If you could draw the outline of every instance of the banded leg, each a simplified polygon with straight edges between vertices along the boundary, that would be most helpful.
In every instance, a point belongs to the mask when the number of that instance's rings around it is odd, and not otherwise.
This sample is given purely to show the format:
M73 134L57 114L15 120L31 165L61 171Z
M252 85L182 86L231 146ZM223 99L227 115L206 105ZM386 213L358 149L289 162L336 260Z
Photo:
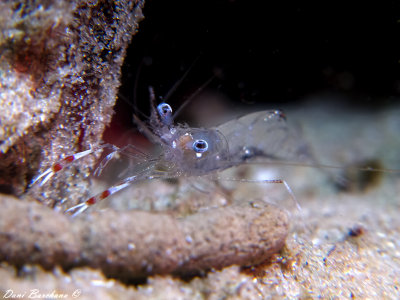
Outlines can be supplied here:
M96 170L97 173L100 173L107 163L118 153L124 152L127 156L138 158L148 158L142 151L131 145L129 145L121 149L111 144L104 144L97 147L70 155L52 165L51 167L42 173L32 180L31 185L35 184L36 182L40 182L39 185L42 186L55 174L71 164L77 160L92 154L103 149L107 148L111 149L111 153L107 155L105 159L103 159L102 163ZM129 146L135 149L138 154L128 153L130 154L125 153Z
M39 181L40 181L39 185L41 186L45 184L54 174L60 171L73 162L81 158L91 154L95 152L100 149L90 149L85 151L84 151L71 155L68 156L52 165L51 167L33 179L30 185L32 185Z
M65 213L70 214L74 217L83 212L91 206L105 199L119 191L127 187L132 183L144 180L149 180L154 179L159 177L150 176L146 175L146 176L135 175L126 178L115 185L104 191L92 197L85 201L66 210Z

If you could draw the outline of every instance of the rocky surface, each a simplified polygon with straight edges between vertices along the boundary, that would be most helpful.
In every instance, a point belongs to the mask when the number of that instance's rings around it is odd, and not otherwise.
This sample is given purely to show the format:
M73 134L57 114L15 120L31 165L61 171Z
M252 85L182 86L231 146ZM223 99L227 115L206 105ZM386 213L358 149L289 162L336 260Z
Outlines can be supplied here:
M33 177L67 154L85 150L99 144L104 129L111 120L120 78L120 70L127 47L142 18L140 1L39 1L5 1L0 4L0 50L2 54L0 62L0 153L0 183L3 192L21 196L25 191ZM60 205L57 199L66 198L71 202L79 200L78 195L83 196L88 185L85 179L90 173L94 158L89 156L86 162L66 172L57 179L51 181L52 188L42 195L41 191L30 189L30 194L51 206Z
M20 201L11 197L2 196L0 200L0 259L21 267L26 264L38 264L49 270L59 265L67 269L85 265L101 269L108 276L126 281L156 274L179 274L183 276L200 274L211 269L220 269L234 264L244 266L253 265L264 261L280 250L284 245L289 226L286 214L276 207L259 202L206 210L183 218L176 218L168 214L139 211L118 212L110 210L83 214L81 218L73 219L53 210L32 202Z
M23 201L7 195L1 198L0 242L0 291L3 297L28 298L32 290L49 298L62 294L67 298L92 299L130 298L135 299L294 299L323 298L398 299L400 295L400 223L398 219L400 182L398 170L390 173L387 169L399 169L399 108L394 106L372 112L329 103L326 95L318 97L325 105L310 102L310 106L288 110L287 117L302 124L304 136L313 147L319 163L343 167L338 169L262 164L231 170L218 177L269 179L283 178L288 182L302 208L299 212L283 185L260 184L220 181L216 192L194 193L185 182L147 182L133 187L73 220L31 200L36 198L48 206L71 205L94 193L86 179L93 166L94 158L87 159L64 170L43 187L33 187ZM0 49L3 55L0 60L0 187L2 192L22 196L34 176L65 155L96 146L103 130L110 120L119 82L120 68L126 48L141 19L141 2L119 1L32 2L29 6L18 0L0 3ZM385 168L383 172L364 172L359 167ZM202 276L186 278L200 269ZM134 278L149 275L145 283Z

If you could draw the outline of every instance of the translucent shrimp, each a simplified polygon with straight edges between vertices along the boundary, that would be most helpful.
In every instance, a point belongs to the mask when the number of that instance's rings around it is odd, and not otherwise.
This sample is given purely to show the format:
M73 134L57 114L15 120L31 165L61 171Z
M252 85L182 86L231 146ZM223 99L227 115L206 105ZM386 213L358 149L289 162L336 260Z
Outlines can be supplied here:
M230 148L230 157L232 166L257 158L290 161L314 162L310 149L307 143L297 135L288 127L284 113L280 110L269 110L251 113L236 119L234 119L214 128L223 134Z
M36 178L33 182L38 182L42 185L52 176L68 165L81 158L105 148L111 149L111 153L106 156L94 174L100 174L109 161L119 153L132 157L139 161L140 166L134 176L127 177L113 186L81 203L66 210L74 216L81 213L91 206L103 200L133 183L155 179L195 176L202 176L227 169L258 157L275 159L276 158L297 158L301 155L308 155L307 147L289 130L283 113L277 110L252 113L210 129L189 127L188 125L174 124L172 109L166 102L155 106L154 90L150 87L151 113L148 125L134 116L135 121L141 132L160 148L159 155L150 157L132 145L121 148L107 144L69 156L54 165ZM283 183L293 198L293 194L287 183L279 178L275 180L264 180L264 182Z

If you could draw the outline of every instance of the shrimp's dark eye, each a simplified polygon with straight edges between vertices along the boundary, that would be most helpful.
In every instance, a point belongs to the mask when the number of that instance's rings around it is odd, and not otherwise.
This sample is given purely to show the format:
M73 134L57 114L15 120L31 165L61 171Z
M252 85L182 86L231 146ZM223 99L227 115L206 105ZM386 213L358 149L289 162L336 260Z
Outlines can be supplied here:
M197 153L202 153L207 151L208 149L208 143L204 140L198 139L200 140L195 140L193 143L193 150Z
M166 103L162 103L157 106L157 110L160 116L163 123L168 125L172 123L172 109L170 105Z

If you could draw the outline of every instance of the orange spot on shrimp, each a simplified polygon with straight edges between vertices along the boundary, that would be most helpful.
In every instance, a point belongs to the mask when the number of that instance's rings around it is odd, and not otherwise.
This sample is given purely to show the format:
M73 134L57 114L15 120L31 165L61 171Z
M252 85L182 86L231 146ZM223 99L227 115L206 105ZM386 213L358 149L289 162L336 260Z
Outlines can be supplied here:
M111 194L109 190L105 190L107 191L102 192L100 196L101 199L105 199L106 198Z
M97 202L96 197L93 197L89 198L86 202L87 205L92 205L96 203Z
M63 167L60 163L55 163L57 164L53 165L53 171L56 172L60 171Z
M181 149L185 150L192 149L187 145L193 141L193 137L191 135L187 134L180 136L178 140L178 147Z
M75 159L74 155L69 155L71 156L66 156L68 157L64 158L64 161L69 162L69 163L75 160Z

